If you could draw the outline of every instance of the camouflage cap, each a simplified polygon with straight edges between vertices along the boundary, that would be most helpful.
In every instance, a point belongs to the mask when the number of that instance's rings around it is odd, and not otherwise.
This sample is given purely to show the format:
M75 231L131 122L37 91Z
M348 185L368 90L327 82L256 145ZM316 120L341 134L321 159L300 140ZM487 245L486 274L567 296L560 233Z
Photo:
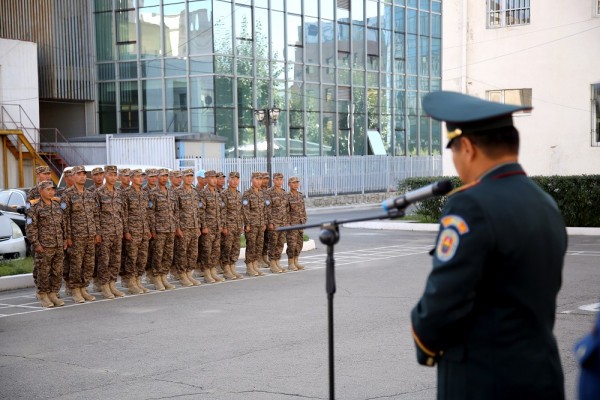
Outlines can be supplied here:
M162 168L158 170L158 174L156 175L160 176L165 175L169 175L169 170L165 168Z
M142 176L146 175L146 173L140 169L132 169L134 170L130 170L130 176Z
M273 179L282 178L282 180L284 176L283 175L283 174L278 172L279 173L274 173L273 175Z
M86 166L80 165L78 166L76 166L71 169L73 175L75 175L81 172L86 172L85 167Z
M123 168L125 169L121 169L117 172L119 172L119 175L124 176L130 176L130 173L132 171L128 168Z
M240 178L240 173L236 171L233 171L229 173L229 178Z
M54 182L48 180L46 181L39 182L37 186L38 190L42 190L47 188L50 187L55 188Z
M222 172L217 172L216 175L217 178L221 177L225 177L225 174Z
M191 169L185 169L182 171L182 175L185 176L194 176L194 170L190 168Z
M258 178L256 179L261 179L262 177L262 173L260 172L252 172L251 177L253 179Z
M299 178L295 176L293 176L288 179L288 183L300 182Z
M154 168L150 168L145 171L146 175L150 177L154 177L159 175L159 170Z
M269 173L267 172L262 172L261 175L262 175L262 179L269 179Z
M63 172L63 176L66 177L71 177L73 174L71 168L70 170L66 170Z
M99 173L104 173L104 169L100 167L95 167L97 168L93 168L91 172L92 175L101 174Z
M212 170L210 170L205 172L205 177L215 177L217 176L216 171Z
M170 172L170 176L173 177L179 178L182 177L182 172L179 170L174 170Z
M118 169L117 170L117 166L113 165L106 165L104 168L104 172L107 173L113 173L111 172L117 173Z
M46 174L51 173L50 168L47 166L37 166L35 170L37 175L42 174Z

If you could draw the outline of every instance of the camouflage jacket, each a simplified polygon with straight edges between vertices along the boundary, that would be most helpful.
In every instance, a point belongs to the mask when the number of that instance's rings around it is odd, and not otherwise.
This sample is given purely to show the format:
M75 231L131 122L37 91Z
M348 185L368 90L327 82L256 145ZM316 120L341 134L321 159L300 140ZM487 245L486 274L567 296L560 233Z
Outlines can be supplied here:
M98 206L99 217L97 220L96 230L99 235L108 236L115 235L121 238L124 232L123 217L123 203L121 195L121 192L115 189L111 192L104 185L94 192Z
M200 200L197 193L194 189L186 190L184 186L180 186L173 192L175 192L179 218L177 227L180 229L200 229L201 225L201 211L204 210L199 207Z
M150 233L150 226L148 204L149 204L148 193L142 189L137 190L132 186L120 191L123 203L123 215L124 233L137 234L145 234Z
M273 224L275 228L289 225L288 200L288 193L282 189L278 191L273 187L267 190L265 194L266 199L267 219L269 224Z
M302 192L298 192L295 194L289 191L288 197L289 223L292 225L305 224L307 220L307 216Z
M66 226L67 238L96 236L96 221L98 217L98 209L94 193L85 189L80 193L74 185L62 193L60 206L64 210Z
M33 249L39 245L50 248L63 247L66 236L66 229L63 209L61 207L58 201L52 200L50 204L46 204L41 199L32 205L26 221L26 232L27 238L30 242Z
M259 226L266 225L267 223L266 207L264 191L260 190L256 191L251 187L245 191L242 198L242 206L244 222L244 226Z
M203 210L203 213L201 221L202 228L208 228L214 230L218 230L224 227L223 221L226 220L226 212L223 201L221 199L220 195L216 189L211 191L208 186L200 192L200 206Z
M37 185L36 185L27 192L27 199L28 201L41 198L38 190Z
M157 187L149 191L149 200L148 204L150 225L150 229L152 233L172 233L176 231L178 224L178 213L176 196L173 190L168 187L164 193L159 187Z
M221 192L221 199L224 204L225 216L222 220L223 222L223 226L232 231L241 231L244 225L244 222L242 208L242 196L239 190L232 191L228 189L226 189Z

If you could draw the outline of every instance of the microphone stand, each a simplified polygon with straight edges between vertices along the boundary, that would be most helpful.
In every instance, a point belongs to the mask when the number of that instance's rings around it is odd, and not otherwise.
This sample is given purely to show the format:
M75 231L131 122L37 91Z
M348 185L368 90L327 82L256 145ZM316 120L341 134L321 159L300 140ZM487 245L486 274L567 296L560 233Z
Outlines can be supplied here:
M326 271L326 289L328 305L328 338L329 360L329 400L335 400L334 381L334 333L333 300L336 291L335 272L334 247L340 239L339 228L340 224L355 222L403 217L405 213L404 209L393 209L384 214L367 217L338 221L323 222L315 224L301 225L296 225L278 228L277 231L301 230L307 228L320 227L321 231L319 236L320 242L327 246Z

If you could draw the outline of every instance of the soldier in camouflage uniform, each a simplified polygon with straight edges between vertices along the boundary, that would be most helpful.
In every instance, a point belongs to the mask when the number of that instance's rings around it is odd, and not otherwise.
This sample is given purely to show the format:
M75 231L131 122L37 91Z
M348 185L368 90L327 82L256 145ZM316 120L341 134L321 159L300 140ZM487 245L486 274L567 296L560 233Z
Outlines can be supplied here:
M92 185L85 189L95 194L96 190L102 187L104 183L104 171L102 167L97 167L92 169L91 173L92 179ZM94 263L93 281L93 285L94 291L98 292L102 290L97 279L98 265L99 262L98 257L99 253L96 247ZM98 246L99 242L96 243Z
M121 191L125 190L129 187L131 183L130 172L130 168L126 168L118 170L120 185L115 189L121 192ZM126 280L122 279L125 274L126 250L126 241L124 236L122 240L121 255L121 264L119 274L121 277L121 285L126 288Z
M123 190L129 187L131 183L130 173L130 169L129 168L119 169L119 178L120 184L118 187L119 190Z
M57 188L56 195L59 199L66 190L74 185L74 181L71 168L63 172L63 176L65 184L65 186L58 189ZM71 296L70 290L66 282L68 281L69 265L68 251L65 249L63 260L63 279L65 282L65 296Z
M242 209L244 221L246 242L246 251L245 260L248 276L260 276L264 275L258 268L258 260L261 256L264 238L264 233L266 229L266 206L264 193L260 188L262 180L262 173L258 172L252 172L252 185L249 189L245 191L242 197Z
M225 189L225 174L222 172L217 172L217 176L216 174L217 179L216 184L216 188L219 193L222 193Z
M173 190L181 186L183 175L182 177L182 172L178 170L174 170L169 173L170 186Z
M196 178L197 182L194 188L197 192L199 198L201 192L206 187L205 169L201 169L196 172ZM204 276L203 267L203 260L201 248L201 239L198 242L198 252L197 267L195 270L197 276Z
M221 199L224 204L224 218L222 218L224 228L227 228L226 233L221 233L221 262L224 272L224 277L228 279L241 279L242 275L237 272L235 265L239 257L240 251L240 235L244 232L244 227L242 209L242 197L240 191L238 190L240 174L234 171L229 173L228 188L221 191Z
M283 182L283 173L273 173L273 180L274 186L266 190L266 198L268 203L267 210L268 229L269 233L268 238L268 249L269 265L271 273L280 273L284 271L279 262L282 254L285 240L285 232L279 232L275 229L289 225L288 205L287 192L282 188Z
M96 237L96 220L98 216L98 208L93 192L85 190L84 184L87 178L84 166L77 166L72 169L75 182L74 186L66 190L62 195L60 204L64 211L66 227L66 238L69 249L69 272L68 285L72 293L73 300L79 303L96 300L86 290L91 280L94 269L94 264Z
M150 191L156 187L157 187L158 175L158 169L153 168L145 169L146 177L146 183L143 187L143 190L149 195ZM152 237L149 242L147 262L145 267L146 275L146 283L153 283L152 265L153 263L152 259L154 250L154 245L155 241Z
M193 270L195 269L198 255L198 241L201 233L200 216L202 210L199 206L199 198L197 193L192 186L194 179L194 173L193 169L187 169L183 171L183 184L175 190L178 212L178 226L175 235L175 266L178 278L182 286L196 286L200 284L193 276Z
M73 186L74 185L74 181L71 168L70 169L63 172L63 176L65 184L65 186L57 189L56 192L57 197L60 197L65 190Z
M54 194L54 185L52 181L45 181L38 184L36 188L41 198L30 208L26 223L26 233L31 245L35 249L34 270L35 283L37 290L37 295L43 307L63 306L65 302L58 298L56 294L60 289L62 277L63 256L66 245L66 230L63 212Z
M151 235L148 213L148 206L149 202L148 193L142 189L142 185L144 178L144 173L140 168L130 171L132 184L121 192L124 208L124 237L126 241L126 256L125 273L121 279L123 287L123 281L127 281L128 290L130 294L138 294L150 292L143 286L142 279L148 256L148 246Z
M124 296L124 293L118 290L115 285L120 268L121 260L122 241L124 232L123 223L123 204L121 194L114 186L117 180L117 167L113 165L104 166L105 184L95 191L95 193L99 216L96 222L96 231L100 241L96 248L98 264L97 267L97 280L100 286L100 290L103 297L107 299L111 299Z
M176 197L172 189L167 187L170 172L166 169L159 169L158 186L150 191L148 207L149 207L150 230L154 241L152 266L153 282L155 289L160 291L176 288L168 281L167 276L173 263L174 237L178 218L176 204Z
M288 183L290 190L288 194L289 220L289 225L297 225L306 224L307 218L303 196L298 190L300 182L298 177L290 177ZM299 255L302 250L303 244L303 230L291 230L287 232L287 248L286 252L288 257L288 269L294 271L305 269L303 265L299 264Z
M260 255L258 261L258 266L264 268L269 268L270 264L268 258L268 248L269 238L270 232L268 228L267 228L264 233L263 247ZM266 199L266 193L269 187L269 183L270 179L268 172L261 172L261 185L260 190L264 193ZM265 210L268 211L268 206Z
M220 242L221 234L227 232L223 225L222 220L226 217L225 212L224 205L216 188L216 172L212 170L205 172L205 177L207 181L207 186L200 193L200 206L203 210L201 224L202 228L201 245L201 255L203 259L202 265L204 268L204 277L206 283L222 282L224 279L218 276L216 268L220 261Z
M45 181L51 180L51 172L49 166L36 166L36 175L38 184ZM37 185L28 191L27 196L27 200L39 199L40 195L38 190Z

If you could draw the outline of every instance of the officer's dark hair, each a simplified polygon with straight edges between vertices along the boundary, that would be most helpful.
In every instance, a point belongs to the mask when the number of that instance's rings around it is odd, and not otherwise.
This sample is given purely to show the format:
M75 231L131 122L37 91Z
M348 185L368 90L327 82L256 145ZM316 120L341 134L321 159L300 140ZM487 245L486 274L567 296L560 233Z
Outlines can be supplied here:
M519 140L519 131L513 126L509 126L475 133L471 132L464 132L460 137L468 137L473 144L483 151L485 155L491 158L495 158L509 154L518 154L520 141ZM457 146L460 146L460 140L455 141Z

